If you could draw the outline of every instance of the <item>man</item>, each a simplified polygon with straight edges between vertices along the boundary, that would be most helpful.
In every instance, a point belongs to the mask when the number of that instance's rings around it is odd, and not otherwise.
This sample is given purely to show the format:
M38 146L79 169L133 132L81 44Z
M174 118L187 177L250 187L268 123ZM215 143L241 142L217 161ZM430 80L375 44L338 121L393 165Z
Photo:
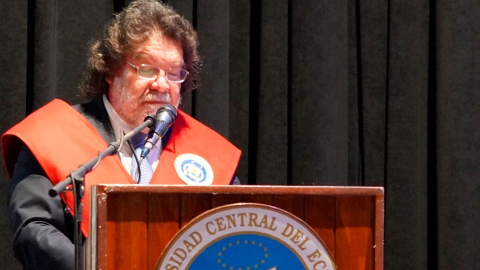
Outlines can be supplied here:
M90 102L73 108L58 100L52 102L31 115L3 135L2 140L6 167L9 174L8 197L10 221L14 234L13 245L15 254L26 269L74 269L74 258L72 210L73 202L71 196L50 198L47 191L67 177L69 171L90 160L110 142L117 140L144 121L145 116L152 115L164 104L180 105L181 94L195 86L199 61L197 50L197 36L191 25L169 7L154 0L140 0L131 3L126 9L116 16L106 28L102 39L91 45L88 74L82 85L83 92ZM166 137L161 139L144 161L152 172L148 177L137 177L135 170L140 169L144 176L143 161L139 166L131 148L124 145L118 155L105 158L85 179L84 220L88 221L89 195L90 186L100 183L135 184L230 184L234 176L241 152L219 135L180 111L177 120ZM83 235L88 236L88 222L82 222Z

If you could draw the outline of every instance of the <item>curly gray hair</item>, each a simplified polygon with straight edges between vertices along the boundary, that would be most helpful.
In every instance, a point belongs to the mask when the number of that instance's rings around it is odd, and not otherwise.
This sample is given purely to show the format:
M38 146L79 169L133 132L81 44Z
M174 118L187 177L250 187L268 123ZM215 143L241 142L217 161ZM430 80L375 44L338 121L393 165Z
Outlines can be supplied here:
M113 74L116 70L124 64L124 58L127 54L140 46L145 42L156 32L160 32L164 35L178 42L182 45L185 68L190 74L182 84L181 89L181 93L194 89L198 86L198 76L200 65L200 57L197 50L198 44L196 32L188 21L178 14L169 6L155 0L138 0L132 2L128 7L118 14L106 25L102 38L93 42L90 47L88 63L84 79L80 86L83 96L90 100L98 98L108 91L109 86L105 79L109 74Z

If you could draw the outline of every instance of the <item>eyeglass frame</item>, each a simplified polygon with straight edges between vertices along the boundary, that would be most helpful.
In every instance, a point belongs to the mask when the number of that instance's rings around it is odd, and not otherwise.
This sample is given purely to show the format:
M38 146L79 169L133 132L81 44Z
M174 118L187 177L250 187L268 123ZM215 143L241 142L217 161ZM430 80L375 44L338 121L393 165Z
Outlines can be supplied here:
M162 69L158 67L152 65L142 64L139 66L137 66L128 61L124 61L127 63L132 67L136 69L137 71L137 75L141 78L145 79L149 79L149 80L158 78L162 70L164 73L164 75L163 75L168 82L175 83L183 83L186 79L189 74L188 70L181 68L177 68L186 72L185 79L184 77L181 81L177 81L171 80L169 79L167 74L171 74L172 73L168 73L167 70ZM141 66L142 67L150 67L156 70L157 71L155 76L150 78L149 77L145 77L139 74Z

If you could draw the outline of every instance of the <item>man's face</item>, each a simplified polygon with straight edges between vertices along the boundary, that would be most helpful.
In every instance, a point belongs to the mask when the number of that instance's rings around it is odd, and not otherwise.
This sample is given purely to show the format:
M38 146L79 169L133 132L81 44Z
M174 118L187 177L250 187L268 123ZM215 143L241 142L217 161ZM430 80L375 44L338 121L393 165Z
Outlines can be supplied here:
M130 54L126 56L125 62L122 67L106 79L109 84L108 98L113 107L118 114L129 126L133 128L141 124L146 116L155 114L158 109L164 104L171 104L177 108L181 100L180 93L181 83L173 83L166 80L164 70L181 67L184 65L183 56L183 52L181 44L169 38L159 35L155 35L144 44ZM163 70L155 79L146 79L142 78L137 75L137 69L128 64L127 61L136 66L140 66L143 64L155 66Z

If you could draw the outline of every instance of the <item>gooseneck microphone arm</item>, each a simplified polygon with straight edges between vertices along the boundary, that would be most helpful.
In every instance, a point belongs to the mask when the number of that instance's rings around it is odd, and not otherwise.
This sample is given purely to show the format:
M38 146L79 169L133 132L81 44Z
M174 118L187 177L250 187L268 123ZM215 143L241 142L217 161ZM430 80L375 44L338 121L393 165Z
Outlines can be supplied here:
M110 155L115 154L119 151L124 142L128 140L137 134L144 129L153 126L156 122L155 118L151 116L147 116L142 124L137 127L130 132L126 134L120 139L115 142L110 143L106 149L98 154L97 156L87 163L80 165L78 169L70 174L65 180L56 184L53 188L49 190L49 194L52 198L56 196L61 192L65 190L68 185L72 184L72 176L78 179L83 177L89 172L104 158Z
M66 191L68 186L72 185L74 196L74 236L75 258L75 270L83 270L82 242L81 221L82 223L83 207L82 200L85 193L84 180L84 175L94 169L103 158L115 154L120 151L123 143L147 127L151 127L157 123L156 117L147 116L142 124L123 136L122 138L115 142L110 143L106 149L98 154L97 156L87 163L82 165L75 171L71 172L69 176L64 180L56 184L53 188L49 190L49 194L52 198L56 196L61 192Z

